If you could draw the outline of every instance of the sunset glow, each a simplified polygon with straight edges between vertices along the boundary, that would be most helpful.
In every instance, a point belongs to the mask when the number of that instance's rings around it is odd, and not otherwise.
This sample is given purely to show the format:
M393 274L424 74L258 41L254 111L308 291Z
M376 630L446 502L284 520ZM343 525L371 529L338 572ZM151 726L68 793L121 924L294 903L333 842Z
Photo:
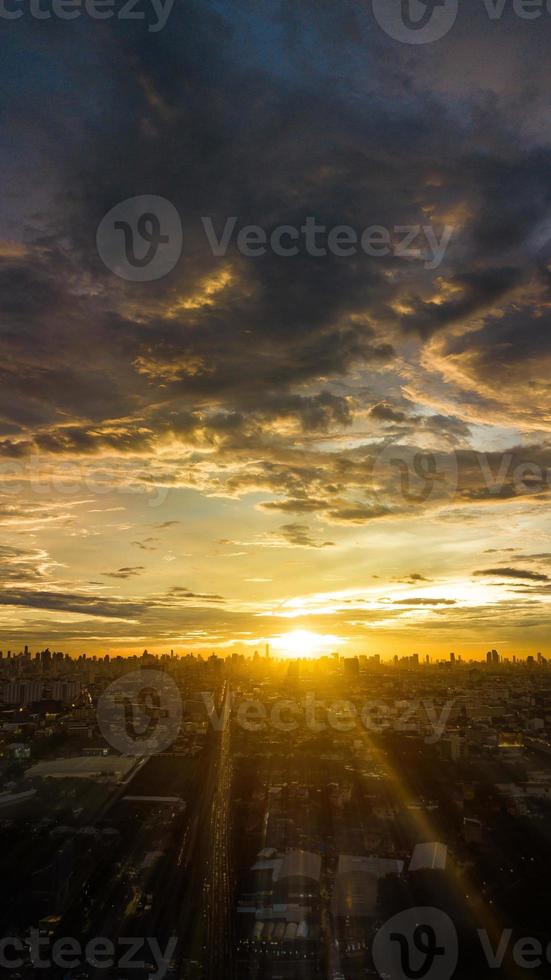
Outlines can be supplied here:
M283 658L311 658L325 654L339 646L342 646L342 637L323 635L306 630L295 630L273 638L272 643L274 654Z

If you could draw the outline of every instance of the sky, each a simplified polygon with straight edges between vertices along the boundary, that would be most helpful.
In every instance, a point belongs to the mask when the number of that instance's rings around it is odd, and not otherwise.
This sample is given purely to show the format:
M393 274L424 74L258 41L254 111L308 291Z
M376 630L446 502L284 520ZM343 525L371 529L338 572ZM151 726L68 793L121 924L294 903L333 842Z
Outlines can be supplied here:
M525 20L508 4L465 0L445 36L419 44L391 36L370 1L176 0L160 30L151 3L140 2L144 18L36 17L25 0L5 2L22 16L2 20L0 266L0 649L61 649L74 654L188 651L248 652L269 643L283 655L323 653L483 657L492 646L507 656L549 651L551 422L551 127L549 111L551 14ZM167 263L153 279L122 252L127 222L135 255L150 242ZM150 218L140 241L134 226L143 196L179 241L159 245ZM376 227L371 248L328 246L327 230L344 227L357 235ZM269 243L265 249L244 248L238 233L250 225ZM312 249L302 229L309 220L326 229ZM234 231L225 247L216 247L228 220ZM415 17L426 5L410 0Z

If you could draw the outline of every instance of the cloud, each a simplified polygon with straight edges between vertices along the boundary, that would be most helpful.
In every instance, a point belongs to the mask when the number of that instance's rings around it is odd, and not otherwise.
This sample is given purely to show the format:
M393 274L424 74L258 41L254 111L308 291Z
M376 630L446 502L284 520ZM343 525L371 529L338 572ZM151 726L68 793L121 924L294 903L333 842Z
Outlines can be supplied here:
M159 538L154 537L150 536L141 540L142 541L136 540L131 543L142 550L149 551L153 551L157 550L157 545Z
M144 603L138 602L127 602L76 593L51 592L43 589L36 591L17 589L6 589L0 595L0 605L27 607L25 608L47 610L53 612L75 613L88 616L124 619L134 619L142 613L146 607Z
M281 526L279 531L275 536L280 536L287 542L297 547L314 548L324 548L334 546L334 542L329 541L317 542L312 536L308 525L297 523L289 523Z
M387 402L381 402L371 408L369 412L369 415L379 421L386 422L402 422L406 420L407 416L404 412L396 410L392 405Z
M112 572L105 572L100 573L106 577L116 579L126 579L136 577L146 570L144 566L126 566Z
M184 587L178 586L173 586L167 594L168 600L196 600L212 602L224 602L226 601L223 596L211 593L197 593Z
M3 545L0 549L0 584L5 585L15 582L31 584L45 582L52 571L59 564L52 560L49 554L43 549L14 547Z
M484 576L508 578L538 582L546 582L550 581L549 577L545 574L523 569L507 567L493 568L475 571L473 574L477 576Z
M408 598L392 600L393 605L418 606L451 606L456 604L456 600L441 598L429 598L418 597L414 598Z

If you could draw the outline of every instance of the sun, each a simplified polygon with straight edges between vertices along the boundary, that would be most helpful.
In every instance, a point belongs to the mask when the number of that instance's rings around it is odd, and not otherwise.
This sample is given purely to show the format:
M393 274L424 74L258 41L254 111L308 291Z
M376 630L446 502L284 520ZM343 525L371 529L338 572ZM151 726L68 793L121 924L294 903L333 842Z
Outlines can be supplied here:
M295 630L273 637L270 644L277 656L288 658L314 658L328 652L331 649L335 649L335 645L341 642L337 636L321 634L306 630Z

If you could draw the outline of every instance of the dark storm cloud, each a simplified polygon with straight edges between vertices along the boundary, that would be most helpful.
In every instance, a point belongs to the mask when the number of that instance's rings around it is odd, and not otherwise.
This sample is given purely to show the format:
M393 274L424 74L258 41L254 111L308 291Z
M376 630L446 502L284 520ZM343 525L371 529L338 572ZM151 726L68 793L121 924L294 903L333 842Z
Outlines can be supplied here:
M416 297L412 297L413 312L405 315L401 320L405 329L416 330L422 337L427 337L444 327L465 319L486 308L510 291L517 283L521 276L520 270L509 267L488 270L467 272L451 277L450 285L458 290L460 296L441 303L423 300Z
M352 421L352 415L345 397L332 395L329 391L322 391L319 395L312 397L293 395L270 399L263 407L268 417L280 419L289 418L296 418L304 431L328 430L333 425L349 426Z
M504 316L485 318L482 328L472 336L450 339L445 352L450 356L461 356L467 352L474 353L480 373L487 376L492 369L499 372L505 366L510 367L512 353L519 369L528 358L551 354L551 314L548 310L543 311L531 305L517 306L507 310Z
M392 405L387 402L381 402L371 408L370 413L369 413L371 417L383 422L401 422L405 421L407 417L406 413L395 409Z
M551 297L547 288L543 306L532 303L518 303L508 306L498 314L489 314L483 318L480 328L464 336L448 338L439 349L444 374L449 363L453 372L460 368L464 387L477 392L496 409L499 405L504 416L520 422L529 421L536 429L541 422L547 425L551 412L551 400L549 390L548 375L551 358L551 315L548 308Z
M459 121L442 101L418 88L402 106L384 98L384 73L367 11L316 9L316 18L266 5L255 29L272 40L272 59L241 58L243 11L189 4L174 9L169 29L146 42L138 29L116 30L105 47L99 26L79 24L73 36L89 45L82 72L95 57L98 65L100 113L93 98L78 100L81 117L70 138L70 178L50 220L51 227L25 258L3 265L11 289L2 291L8 344L18 372L6 378L6 412L38 420L61 408L82 416L119 418L153 396L184 398L189 404L207 398L268 417L300 416L307 429L348 423L349 410L331 394L307 396L294 390L305 383L346 374L355 364L383 364L393 357L393 346L379 330L383 322L426 336L488 306L510 290L525 273L526 260L507 265L506 254L523 243L551 200L547 177L549 158L542 149L502 156L507 120L488 107ZM300 224L309 213L325 224L404 224L424 220L421 205L438 213L460 204L474 210L463 246L448 277L457 294L437 305L426 296L433 277L413 263L384 260L268 256L248 261L231 246L225 263L206 250L199 217L209 215L219 229L229 215L270 228L282 223ZM165 281L135 288L116 281L101 267L94 249L94 231L103 213L117 201L148 189L172 199L185 221L186 245L182 265ZM347 69L341 86L325 73L341 43L372 61L370 80L377 97L365 102L357 97ZM166 316L164 309L227 266L233 279L213 301ZM88 452L95 434L73 430L62 437L40 435L42 450ZM289 49L287 40L294 35L295 55L308 37L321 39L316 86ZM67 95L48 107L58 129L68 135L71 100ZM39 121L38 102L23 89L17 108L30 127ZM63 175L64 164L40 125L38 147ZM79 63L71 51L64 69L72 90L82 91ZM69 33L43 38L46 58L69 47ZM486 128L485 154L471 152L466 136ZM134 437L128 432L114 435L102 444L131 451ZM79 363L84 338L94 344L94 367ZM413 312L396 317L389 305L400 296L409 300ZM129 308L134 300L146 299L138 317ZM72 240L72 252L60 245L65 235ZM89 121L94 120L93 140L85 136ZM148 381L144 390L136 368Z

